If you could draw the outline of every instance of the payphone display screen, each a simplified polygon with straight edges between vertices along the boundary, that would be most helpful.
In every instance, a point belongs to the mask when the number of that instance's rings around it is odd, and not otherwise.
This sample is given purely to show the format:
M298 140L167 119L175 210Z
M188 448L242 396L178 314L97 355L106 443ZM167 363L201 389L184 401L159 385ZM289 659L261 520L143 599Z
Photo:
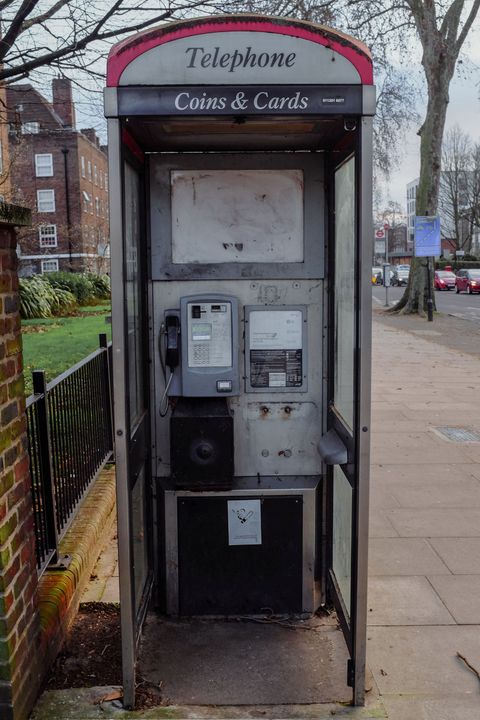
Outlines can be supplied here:
M251 310L249 316L249 343L250 387L256 389L289 388L301 388L303 384L303 311L299 309L273 310L263 309L259 310Z
M232 367L232 329L231 306L230 302L188 302L187 308L188 354L188 366L192 368L213 367Z

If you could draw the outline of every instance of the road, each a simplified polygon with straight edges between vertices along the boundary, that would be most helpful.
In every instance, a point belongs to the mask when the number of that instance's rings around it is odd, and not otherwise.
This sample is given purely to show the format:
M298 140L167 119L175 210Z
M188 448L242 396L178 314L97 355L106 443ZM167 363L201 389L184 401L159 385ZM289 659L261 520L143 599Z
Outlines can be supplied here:
M435 291L436 306L438 311L480 324L480 294L468 295L464 293L457 294L453 289L449 291ZM372 296L373 304L377 306L385 306L385 288L372 286ZM391 287L388 289L389 303L392 305L402 297L405 287Z

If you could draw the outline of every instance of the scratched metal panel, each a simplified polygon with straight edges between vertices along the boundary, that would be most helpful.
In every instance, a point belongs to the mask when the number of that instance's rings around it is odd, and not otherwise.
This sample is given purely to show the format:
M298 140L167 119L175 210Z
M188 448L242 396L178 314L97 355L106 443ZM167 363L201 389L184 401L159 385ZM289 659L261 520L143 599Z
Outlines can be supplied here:
M322 153L187 153L183 154L167 153L150 157L150 220L151 274L152 280L215 280L243 278L272 279L322 278L324 274L325 214L324 169L324 157ZM209 193L210 211L214 200L214 216L209 218L207 228L208 207L201 210L202 222L190 222L190 229L187 239L180 238L173 209L172 177L185 178L188 174L217 176L218 172L237 178L237 188L241 177L250 182L256 176L255 187L260 189L262 194L272 194L265 183L262 190L259 171L267 172L279 187L281 174L285 176L283 183L290 186L290 192L295 192L297 201L285 203L296 218L293 225L286 212L280 209L281 197L275 200L275 213L268 209L270 220L275 220L272 227L261 221L261 200L254 203L255 230L258 234L258 250L254 250L254 232L250 232L246 222L239 222L236 216L238 208L233 205L233 198L221 208L219 199L212 199L211 184ZM223 230L228 248L212 258L209 234L215 222L216 247ZM285 221L292 230L292 248L286 247L283 239L280 247L273 237L277 231L284 239L289 234L282 225ZM259 261L246 261L235 246L242 243ZM290 252L298 260L271 261L280 248L287 258ZM298 202L300 189L292 190L292 183L297 184L301 173L303 177L302 202ZM209 262L200 262L204 247L208 247ZM262 243L263 232L267 232L268 242ZM241 197L248 197L249 189L245 187ZM248 212L252 214L252 197L250 196ZM172 252L172 233L175 233L175 247ZM297 238L303 226L303 238ZM179 211L179 203L175 200L175 209ZM181 256L185 262L174 262ZM228 224L233 220L235 231ZM192 207L192 196L187 205ZM242 212L245 219L245 208Z
M281 170L240 169L236 170L171 170L172 254L172 262L176 264L196 263L261 262L283 263L304 261L303 242L303 224L304 186L303 171L299 169Z

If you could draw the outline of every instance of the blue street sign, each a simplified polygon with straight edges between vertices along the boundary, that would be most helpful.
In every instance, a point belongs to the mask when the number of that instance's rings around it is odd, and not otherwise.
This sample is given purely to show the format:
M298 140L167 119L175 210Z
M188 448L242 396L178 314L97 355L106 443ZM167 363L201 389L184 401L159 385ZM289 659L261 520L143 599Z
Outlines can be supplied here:
M415 234L414 255L417 257L433 257L441 255L440 220L438 216L415 216Z

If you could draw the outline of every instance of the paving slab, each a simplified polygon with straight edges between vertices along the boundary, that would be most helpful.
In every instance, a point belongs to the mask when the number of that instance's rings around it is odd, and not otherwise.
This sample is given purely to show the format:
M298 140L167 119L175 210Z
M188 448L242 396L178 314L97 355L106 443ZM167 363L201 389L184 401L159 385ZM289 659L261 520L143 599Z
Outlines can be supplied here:
M369 519L369 535L370 539L375 538L397 537L400 535L386 516L384 511L377 509L375 513L371 513Z
M407 537L478 537L480 533L480 509L433 509L398 509L385 511L386 515L400 536Z
M432 492L432 486L428 484L422 485L416 479L413 483L399 481L389 483L390 492L402 508L480 508L480 486L477 480L472 477L451 482L445 482L440 479L435 486L434 492Z
M461 464L437 463L432 461L432 458L424 458L424 462L418 466L403 463L388 463L380 464L372 463L371 470L371 483L373 487L379 484L383 486L399 482L405 486L417 484L422 487L427 485L437 487L444 484L452 485L468 479L478 482L477 470L480 476L480 467L474 463L465 462ZM479 484L476 489L480 489Z
M368 626L392 626L409 625L413 626L428 625L442 625L455 624L455 620L445 606L426 578L421 576L407 577L371 577L369 581L368 594Z
M448 576L430 576L429 579L433 587L458 624L475 624L480 625L480 575L452 575Z
M433 696L421 696L408 697L404 695L398 696L384 696L383 701L387 711L389 720L479 720L479 702L478 693L455 693L453 688L450 694L445 694Z
M479 537L467 538L433 538L428 541L452 573L456 575L469 574L475 574L480 575L480 528L479 531Z
M379 464L402 463L406 465L427 463L426 457L430 454L430 461L434 460L435 464L444 463L465 463L469 460L474 461L463 448L455 446L451 443L444 442L431 432L425 431L423 432L395 433L378 432L372 435L372 462Z
M437 695L441 696L451 691L455 694L474 693L478 699L480 711L479 679L464 664L457 656L457 651L465 656L474 667L480 668L480 626L472 626L443 625L444 626L390 627L369 627L368 632L369 641L368 650L369 664L382 696L400 693L408 695L414 694Z
M397 508L401 506L401 504L392 492L393 488L388 487L379 484L371 486L370 490L370 496L369 500L371 509L385 508L389 509L393 508Z
M409 576L422 575L450 574L450 571L426 540L417 538L371 538L369 546L369 576L384 575L390 576L409 575Z

